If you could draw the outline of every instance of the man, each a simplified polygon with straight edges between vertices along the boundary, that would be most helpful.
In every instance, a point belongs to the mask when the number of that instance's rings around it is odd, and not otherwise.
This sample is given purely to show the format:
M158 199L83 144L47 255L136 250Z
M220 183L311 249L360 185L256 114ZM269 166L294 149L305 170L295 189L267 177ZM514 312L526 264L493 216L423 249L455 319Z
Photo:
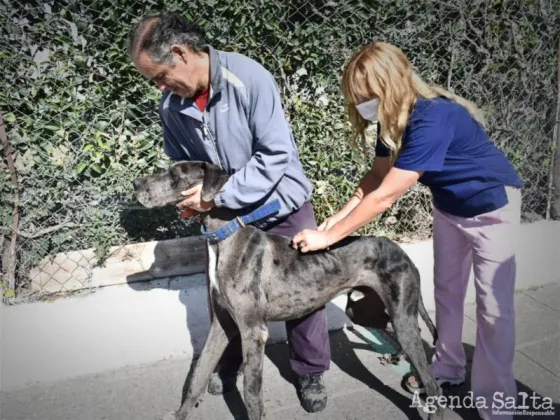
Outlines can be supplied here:
M129 39L129 55L140 72L148 79L157 84L162 93L159 111L163 129L165 153L173 160L200 160L217 164L232 176L212 202L206 202L201 199L201 185L184 192L187 198L177 206L205 213L215 206L236 209L255 208L276 199L281 203L281 212L256 226L264 230L291 237L304 228L317 228L312 206L309 201L313 186L303 172L294 138L284 114L278 89L273 77L264 67L244 55L216 50L207 44L203 31L195 24L174 13L144 17L131 31ZM320 310L304 318L286 322L287 333L290 346L290 364L297 378L296 382L302 405L309 413L325 409L327 398L322 374L329 368L330 350L325 308ZM235 385L242 363L240 337L230 343L209 383L208 390L215 395L231 390Z

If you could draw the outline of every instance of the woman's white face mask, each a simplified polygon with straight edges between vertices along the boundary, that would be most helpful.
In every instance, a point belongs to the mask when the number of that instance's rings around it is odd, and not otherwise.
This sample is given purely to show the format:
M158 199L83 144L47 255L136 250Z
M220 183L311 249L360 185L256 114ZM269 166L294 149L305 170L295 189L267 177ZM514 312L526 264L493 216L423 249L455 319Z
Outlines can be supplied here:
M355 105L357 110L364 119L374 122L378 122L378 111L380 103L378 99L372 99L372 100Z

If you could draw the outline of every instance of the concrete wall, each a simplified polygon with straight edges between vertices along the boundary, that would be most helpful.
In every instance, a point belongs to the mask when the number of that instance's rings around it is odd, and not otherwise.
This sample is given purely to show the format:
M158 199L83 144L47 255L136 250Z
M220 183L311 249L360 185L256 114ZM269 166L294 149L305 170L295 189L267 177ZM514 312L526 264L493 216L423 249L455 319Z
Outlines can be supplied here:
M2 390L14 389L36 382L46 382L128 366L149 363L172 357L189 357L201 351L209 326L206 292L203 275L192 275L145 283L132 283L125 285L107 287L85 296L0 308L0 385ZM522 226L523 239L519 242L518 265L519 274L517 288L524 289L557 281L560 277L560 222L540 222ZM428 310L434 309L433 288L433 256L431 240L402 246L419 267L422 277L422 292ZM340 329L348 320L343 312L346 297L342 296L328 304L328 320L330 329ZM271 323L270 341L286 340L283 323ZM466 300L471 303L474 298L474 287L471 281Z

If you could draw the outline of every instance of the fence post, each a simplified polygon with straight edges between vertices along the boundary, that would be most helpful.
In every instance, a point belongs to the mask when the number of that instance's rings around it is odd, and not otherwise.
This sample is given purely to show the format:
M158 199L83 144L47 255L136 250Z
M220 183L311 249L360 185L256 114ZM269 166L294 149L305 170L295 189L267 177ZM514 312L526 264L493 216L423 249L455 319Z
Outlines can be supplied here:
M9 297L13 297L15 293L16 268L17 264L17 242L19 226L19 191L16 171L13 156L10 149L2 114L0 111L0 140L4 151L4 155L11 175L11 181L14 187L14 199L13 216L11 237L11 241L5 245L5 247L0 248L2 261L2 268L6 276L7 286L4 291L4 296ZM5 233L0 233L1 236Z
M558 41L557 64L557 98L553 139L553 145L555 150L552 164L550 186L550 218L556 220L560 220L560 40Z

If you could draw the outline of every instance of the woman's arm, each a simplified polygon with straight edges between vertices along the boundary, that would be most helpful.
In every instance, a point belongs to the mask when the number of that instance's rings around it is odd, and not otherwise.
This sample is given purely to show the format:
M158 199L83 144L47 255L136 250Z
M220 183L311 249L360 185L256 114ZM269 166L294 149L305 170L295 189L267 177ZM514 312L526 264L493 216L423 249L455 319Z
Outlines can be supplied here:
M390 169L391 163L389 158L381 157L375 158L375 160L372 168L365 175L360 182L354 193L345 205L339 211L322 222L318 229L321 231L329 229L345 217L357 207L366 195L378 188L381 184L384 178Z
M349 214L330 229L327 233L330 244L337 242L368 224L377 216L392 206L395 201L407 190L415 184L422 174L421 172L403 170L396 168L392 168L383 179L379 186L374 190L367 193L361 201Z
M391 163L390 158L386 157L376 157L372 169L367 173L361 181L355 192L355 196L357 195L360 200L370 193L378 188L381 184L386 176L389 172L391 168Z
M369 223L377 216L390 207L404 192L415 184L422 174L422 172L404 170L396 168L391 168L380 184L375 190L371 191L344 217L335 224L328 230L323 231L309 230L304 230L295 235L292 242L294 247L299 248L303 252L317 250L326 248L358 230Z
M367 172L360 182L356 190L347 203L336 215L340 215L343 217L350 213L363 199L367 195L378 188L389 171L391 167L390 159L385 157L377 157L374 162L373 166L370 171Z

